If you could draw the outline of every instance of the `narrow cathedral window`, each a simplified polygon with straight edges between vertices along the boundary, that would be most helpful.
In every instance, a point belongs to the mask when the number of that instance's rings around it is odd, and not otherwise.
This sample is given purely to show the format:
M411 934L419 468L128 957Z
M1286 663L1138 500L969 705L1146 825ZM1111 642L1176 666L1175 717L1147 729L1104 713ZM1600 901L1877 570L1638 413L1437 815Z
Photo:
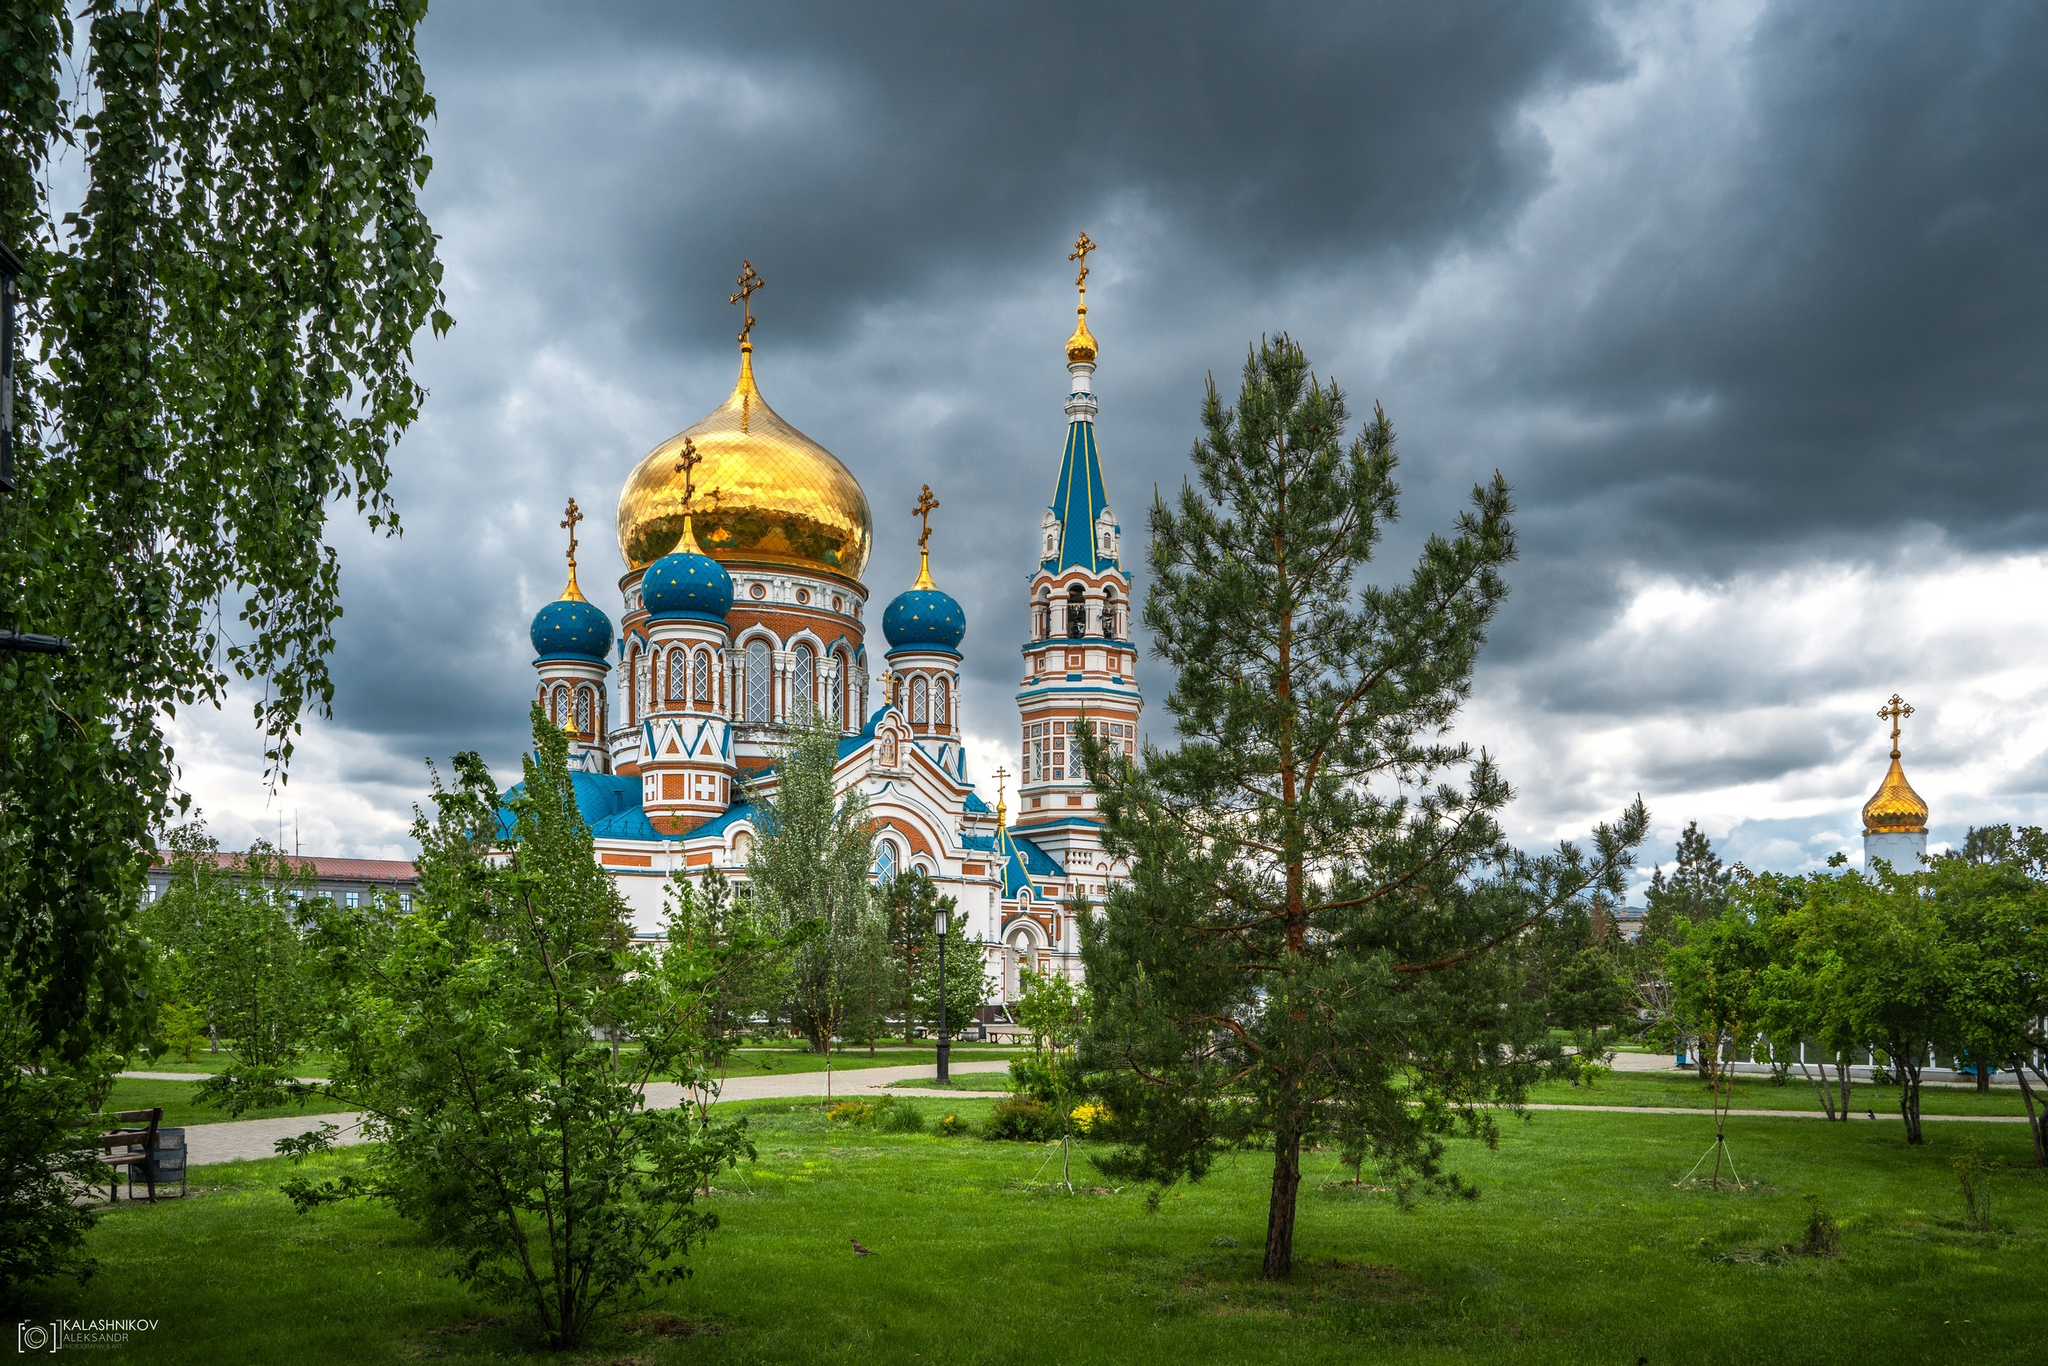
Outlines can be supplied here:
M710 652L699 652L694 655L692 670L692 684L695 701L708 702L710 698Z
M746 719L751 722L767 722L771 720L772 680L770 650L767 642L757 639L747 645L745 661Z
M552 719L558 725L566 725L569 720L569 694L567 688L558 688L555 693L552 711Z
M950 716L947 685L944 679L939 679L934 683L933 702L933 714L934 724L942 730L950 729Z
M687 655L685 651L679 648L668 653L666 666L667 676L667 699L673 702L686 701Z
M887 883L895 876L897 857L895 845L887 839L877 842L875 865L875 875L880 882Z
M587 689L578 692L576 699L576 728L579 733L592 733L592 695Z
M911 692L911 719L914 724L922 725L928 722L928 702L927 685L924 678L919 677L913 680Z
M815 655L808 646L800 646L796 649L792 677L793 713L798 720L808 720L815 704Z

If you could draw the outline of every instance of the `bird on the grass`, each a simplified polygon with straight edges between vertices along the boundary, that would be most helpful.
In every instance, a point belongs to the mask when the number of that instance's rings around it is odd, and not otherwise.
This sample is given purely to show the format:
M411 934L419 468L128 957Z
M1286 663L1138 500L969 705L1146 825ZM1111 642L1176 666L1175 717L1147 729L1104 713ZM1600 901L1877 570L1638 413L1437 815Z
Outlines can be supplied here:
M1876 1117L1873 1110L1867 1110L1866 1113L1868 1118L1874 1121Z
M850 1240L854 1252L859 1256L869 1256L874 1255L871 1250L862 1245L856 1237Z

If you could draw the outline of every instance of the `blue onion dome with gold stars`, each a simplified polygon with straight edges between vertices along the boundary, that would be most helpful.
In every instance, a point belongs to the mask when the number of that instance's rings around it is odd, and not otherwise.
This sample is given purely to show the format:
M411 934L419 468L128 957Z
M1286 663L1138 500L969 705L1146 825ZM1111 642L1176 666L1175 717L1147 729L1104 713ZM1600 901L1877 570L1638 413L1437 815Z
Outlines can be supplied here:
M734 600L734 583L727 569L699 549L687 518L676 549L656 559L645 571L641 583L641 599L655 619L682 618L723 621Z
M604 612L586 600L580 592L572 568L569 581L561 597L543 607L532 620L529 639L540 658L573 658L605 662L613 637L612 625Z
M928 573L928 555L921 555L922 563L918 579L912 588L896 596L885 610L882 621L883 632L892 649L941 649L957 654L966 629L964 612L957 600L936 586Z

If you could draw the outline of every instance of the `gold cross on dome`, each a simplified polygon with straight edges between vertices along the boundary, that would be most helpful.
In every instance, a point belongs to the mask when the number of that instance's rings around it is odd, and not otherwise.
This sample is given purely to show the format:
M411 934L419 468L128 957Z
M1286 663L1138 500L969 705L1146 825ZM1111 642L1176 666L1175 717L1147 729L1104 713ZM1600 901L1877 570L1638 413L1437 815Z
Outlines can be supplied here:
M1900 724L1902 720L1914 714L1914 708L1904 702L1901 696L1895 693L1889 700L1888 704L1877 713L1880 717L1892 721L1891 730L1892 756L1897 757L1899 752Z
M743 260L743 269L737 279L738 291L729 297L729 304L743 306L743 326L739 334L739 340L742 345L750 345L750 333L755 320L751 312L750 295L766 285L748 261Z
M1084 230L1077 238L1074 249L1067 259L1080 262L1080 269L1076 282L1079 289L1085 294L1085 280L1090 271L1086 263L1087 254L1097 249L1097 244L1091 241Z
M913 514L921 517L922 529L918 544L921 551L927 548L930 532L929 519L930 513L942 506L932 493L929 484L925 484L918 500L912 510Z
M694 469L704 459L696 448L692 439L685 436L676 463L676 471L684 477L683 498L685 512L690 510L694 500Z
M585 515L581 513L575 499L571 497L566 505L565 518L558 524L569 531L568 562L572 572L576 565L576 549L577 545L576 524L585 519Z

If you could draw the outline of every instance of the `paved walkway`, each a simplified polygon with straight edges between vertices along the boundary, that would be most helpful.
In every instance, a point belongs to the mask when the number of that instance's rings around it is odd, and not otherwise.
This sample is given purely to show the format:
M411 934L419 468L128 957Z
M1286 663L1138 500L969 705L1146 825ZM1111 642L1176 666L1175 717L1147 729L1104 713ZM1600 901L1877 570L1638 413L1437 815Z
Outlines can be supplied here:
M342 1127L335 1143L345 1145L364 1141L356 1113L221 1122L186 1127L188 1162L195 1167L213 1163L275 1156L275 1141L313 1130L325 1121ZM832 1095L839 1097L880 1092L912 1096L953 1097L963 1094L957 1091L915 1088L890 1089L891 1082L920 1079L934 1074L931 1064L836 1071L831 1075ZM818 1096L825 1092L826 1077L822 1071L732 1078L723 1083L720 1100L739 1100ZM671 1083L652 1083L644 1091L652 1108L674 1108L685 1099L684 1088ZM956 1081L978 1074L990 1079L992 1091L1007 1089L999 1080L1007 1074L1002 1070L977 1070L968 1064L952 1070Z
M234 1121L187 1127L188 1159L193 1166L274 1156L276 1140L301 1134L326 1121L341 1126L337 1144L364 1142L355 1114ZM832 1095L839 1097L877 1093L942 1098L975 1094L927 1088L891 1088L891 1083L931 1077L932 1066L928 1064L835 1071L831 1076ZM826 1077L822 1071L730 1078L722 1086L721 1100L815 1097L825 1093ZM1712 1117L1708 1108L1607 1105L1531 1104L1529 1110ZM1674 1071L1668 1055L1621 1054L1616 1057L1617 1071ZM653 1083L646 1088L647 1101L653 1108L672 1108L684 1102L684 1089L672 1083ZM1820 1120L1826 1117L1816 1110L1737 1109L1726 1112L1732 1117ZM1959 1116L1926 1114L1927 1122L2025 1123L2023 1116ZM989 1078L991 1091L1004 1090L1004 1072L965 1065L953 1070L956 1081L978 1076ZM1897 1122L1896 1113L1876 1117Z

